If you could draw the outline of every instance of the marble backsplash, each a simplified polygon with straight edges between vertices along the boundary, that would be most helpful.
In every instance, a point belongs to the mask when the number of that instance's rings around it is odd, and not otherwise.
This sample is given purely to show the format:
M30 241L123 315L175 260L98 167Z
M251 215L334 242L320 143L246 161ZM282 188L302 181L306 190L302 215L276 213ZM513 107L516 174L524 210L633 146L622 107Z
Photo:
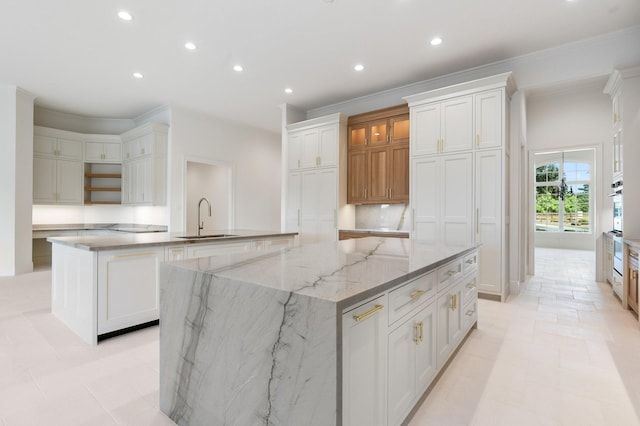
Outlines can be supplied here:
M389 230L410 231L410 213L407 205L403 204L381 204L379 205L357 205L355 208L355 223L356 229L380 229Z

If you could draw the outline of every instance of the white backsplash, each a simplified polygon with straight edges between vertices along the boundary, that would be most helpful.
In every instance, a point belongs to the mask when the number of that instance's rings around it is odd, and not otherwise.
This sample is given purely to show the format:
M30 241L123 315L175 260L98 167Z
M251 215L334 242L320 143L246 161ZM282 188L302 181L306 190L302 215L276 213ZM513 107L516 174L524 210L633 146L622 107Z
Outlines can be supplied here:
M355 208L355 221L356 229L378 229L391 230L410 231L410 215L408 205L402 204L382 204L380 205L357 205Z

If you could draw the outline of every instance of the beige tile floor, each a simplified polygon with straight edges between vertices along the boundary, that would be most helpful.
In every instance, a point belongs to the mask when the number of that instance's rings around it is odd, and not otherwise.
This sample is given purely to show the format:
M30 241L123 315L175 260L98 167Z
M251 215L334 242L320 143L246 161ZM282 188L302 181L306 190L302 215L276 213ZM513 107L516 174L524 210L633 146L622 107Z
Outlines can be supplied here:
M520 294L503 303L481 300L478 328L469 338L411 422L411 426L434 425L640 425L640 326L633 316L622 308L608 284L594 282L594 257L592 252L539 249L536 253L536 276L530 279ZM12 278L0 277L0 426L35 425L173 425L158 409L158 328L154 327L104 341L95 348L87 346L50 314L50 271L40 271Z

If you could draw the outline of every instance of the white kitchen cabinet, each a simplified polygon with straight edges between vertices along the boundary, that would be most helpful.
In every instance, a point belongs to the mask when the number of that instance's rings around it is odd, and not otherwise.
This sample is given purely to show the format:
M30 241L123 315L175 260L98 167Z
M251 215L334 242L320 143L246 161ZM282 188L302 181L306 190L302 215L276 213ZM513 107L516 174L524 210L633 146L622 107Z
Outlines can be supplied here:
M157 123L148 123L120 135L123 141L122 204L133 205L163 205L166 201L167 186L166 182L167 174L167 150L168 126Z
M158 319L159 313L158 295L159 283L158 269L160 262L164 262L164 248L160 247L156 248L151 248L98 252L98 304L97 308L98 334L100 335Z
M623 175L623 136L622 131L623 130L619 129L614 132L612 140L613 146L613 181L619 180Z
M122 145L120 136L116 135L86 135L84 161L91 163L120 163L122 160Z
M168 262L186 260L186 250L185 246L170 246L165 248L165 260Z
M448 243L477 241L482 243L479 259L480 278L478 286L481 293L505 299L508 293L507 270L509 262L508 236L509 148L507 128L510 96L516 90L510 72L434 90L404 98L409 103L411 118L411 187L410 204L413 209L412 238L425 239L435 242ZM454 137L443 136L449 127ZM460 154L445 154L452 150L459 150Z
M343 425L356 426L365 425L369 426L380 425L386 425L386 410L385 397L386 393L387 337L387 314L385 310L387 296L385 294L377 298L344 313L342 319L342 370L342 388L343 392L342 421Z
M34 166L33 199L34 204L82 204L83 200L83 163L78 161L50 158L46 157L34 156Z
M413 217L412 238L420 239L433 242L441 242L448 245L463 245L473 242L473 162L471 153L461 153L442 156L429 156L413 158L411 168L411 204L413 208Z
M411 109L411 142L412 156L469 150L473 145L473 99L470 95L444 101L417 106Z
M504 140L502 123L503 117L503 96L501 90L492 90L474 95L474 120L475 140L476 148L498 148L502 146Z
M476 222L475 226L476 232L476 242L480 244L479 253L480 262L479 267L478 287L482 293L501 294L502 284L506 282L506 269L504 265L506 261L506 255L507 237L505 227L506 206L504 198L507 190L504 172L508 168L508 164L504 164L503 150L497 150L479 151L475 153L475 178Z
M288 131L289 155L288 162L290 171L287 173L285 219L285 230L290 231L298 231L300 243L305 244L326 241L337 241L338 215L339 203L346 204L346 187L340 184L339 174L344 170L346 179L346 163L340 161L346 160L346 121L340 113L292 124L287 127ZM299 163L295 158L299 151ZM299 170L295 167L299 164Z
M327 241L337 241L337 225L336 221L337 207L337 168L320 168L318 169L305 170L301 172L300 221L300 244L306 244Z
M231 254L247 252L253 250L253 242L249 240L248 241L226 242L221 242L210 244L195 244L187 246L187 258L189 259L207 257L211 256Z
M388 340L388 425L398 425L402 422L434 378L437 370L436 361L436 323L435 304L432 300L416 313L389 333Z
M70 132L34 126L33 193L33 204L82 204L83 198L83 148L82 135Z
M301 192L301 171L289 171L287 178L287 186L286 195L287 199L285 215L285 232L299 232L300 226L300 214L301 212L300 207L302 193Z
M438 370L444 366L462 338L464 329L462 300L463 286L462 282L457 282L449 287L441 294L439 294L437 301L437 366Z

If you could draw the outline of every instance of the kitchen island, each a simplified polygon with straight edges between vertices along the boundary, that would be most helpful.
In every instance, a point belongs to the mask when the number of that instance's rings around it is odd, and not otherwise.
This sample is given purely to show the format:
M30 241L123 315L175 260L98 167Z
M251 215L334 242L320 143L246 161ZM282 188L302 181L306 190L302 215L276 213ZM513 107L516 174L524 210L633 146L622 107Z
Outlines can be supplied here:
M236 230L207 231L208 236L196 236L164 232L140 233L122 233L115 235L93 235L46 238L52 245L52 313L88 343L95 345L100 340L121 333L157 323L159 318L159 265L166 260L176 260L254 251L266 251L294 245L296 233L285 233L270 231Z
M477 246L450 247L405 239L372 237L338 242L298 246L262 254L250 253L161 264L160 323L160 409L179 425L231 424L246 425L394 425L403 422L422 398L477 321Z

